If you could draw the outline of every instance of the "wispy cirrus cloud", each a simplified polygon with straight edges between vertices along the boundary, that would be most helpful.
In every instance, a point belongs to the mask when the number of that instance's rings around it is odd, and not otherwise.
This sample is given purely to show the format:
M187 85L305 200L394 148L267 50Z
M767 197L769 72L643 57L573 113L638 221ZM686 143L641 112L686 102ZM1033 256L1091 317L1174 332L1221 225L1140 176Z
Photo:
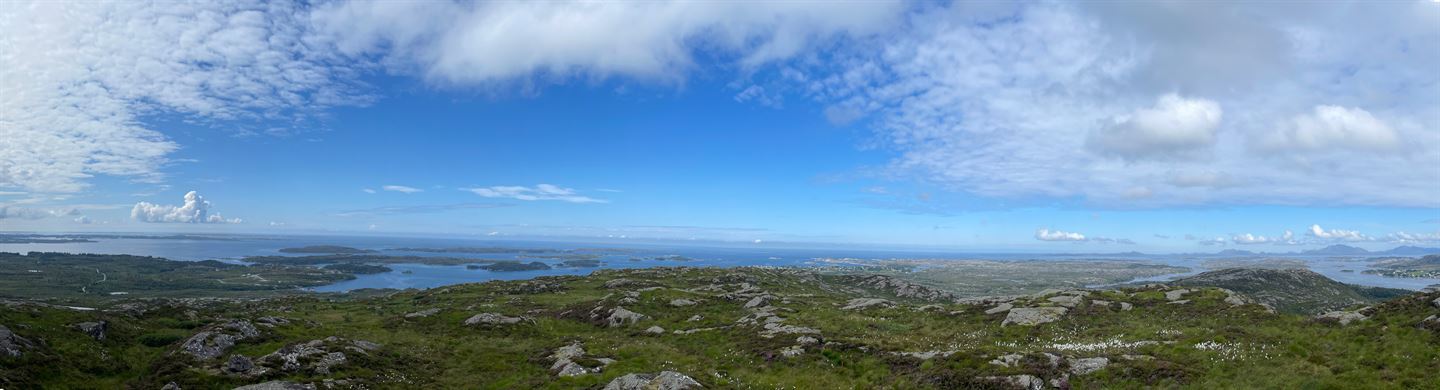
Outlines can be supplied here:
M517 186L500 186L465 188L460 189L483 197L492 198L503 198L527 201L557 201L573 203L608 203L608 200L599 199L581 195L576 190L549 184L539 184L533 187Z
M407 186L399 185L386 185L381 188L385 191L397 192L409 194L414 193L423 192L424 190L417 188Z
M438 213L462 210L489 209L508 207L512 205L500 203L459 203L456 204L416 205L398 206L390 206L362 209L347 210L336 213L335 216L346 217L384 215L411 214Z

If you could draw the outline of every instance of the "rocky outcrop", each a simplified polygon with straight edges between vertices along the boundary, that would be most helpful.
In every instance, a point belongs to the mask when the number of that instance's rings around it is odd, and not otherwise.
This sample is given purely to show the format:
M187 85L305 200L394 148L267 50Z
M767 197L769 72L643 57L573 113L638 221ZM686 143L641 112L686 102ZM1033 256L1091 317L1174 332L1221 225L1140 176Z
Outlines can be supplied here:
M614 309L610 310L609 315L605 317L606 322L608 327L618 327L636 323L650 318L649 316L631 311L622 307L615 307Z
M550 369L551 373L561 377L569 377L601 372L607 366L615 362L615 360L606 358L591 358L586 356L586 352L579 342L558 348L548 357L552 363Z
M216 358L225 354L239 341L258 337L260 333L250 321L238 320L233 320L217 326L213 326L195 334L182 344L179 351L199 360L208 360Z
M330 337L322 340L314 340L288 345L258 359L259 365L287 372L307 372L322 375L331 374L331 368L347 363L349 358L344 351L365 354L380 348L379 344L361 340L347 340L336 337ZM261 366L254 369L261 370Z
M251 359L243 355L232 355L232 356L221 369L221 372L232 375L241 375L245 376L254 375L260 375L267 371L262 368L261 372L257 372L256 367Z
M424 318L432 316L439 313L443 310L439 308L432 308L419 311L408 313L403 316L408 319Z
M1105 368L1109 363L1109 359L1104 357L1094 357L1088 358L1069 359L1070 371L1072 374L1083 375L1095 372Z
M34 348L35 344L29 340L14 333L8 328L0 324L0 356L19 357L23 355L25 351Z
M1165 296L1166 300L1171 301L1176 301L1181 299L1185 295L1192 291L1188 289L1178 289L1174 290L1165 292Z
M1002 322L1002 326L1007 326L1012 324L1030 326L1057 321L1065 315L1068 310L1062 307L1040 307L1036 308L1013 308Z
M1347 325L1353 322L1363 321L1368 319L1368 317L1358 312L1344 311L1330 311L1316 316L1314 320L1325 322L1333 322L1342 325Z
M1046 384L1043 379L1032 375L1011 375L1013 376L995 377L983 377L979 379L1005 384L1016 388L1030 390L1041 390L1046 388Z
M95 340L102 341L106 339L109 322L101 320L103 321L89 322L84 322L73 325L75 328Z
M984 314L996 314L1000 313L1007 312L1013 308L1013 303L1001 303L985 311Z
M682 299L675 299L669 302L669 305L673 307L680 307L691 306L697 304L697 302L692 300L686 299L680 298Z
M896 304L889 300L874 298L856 298L848 301L841 309L844 310L858 310L872 308L885 308L892 307Z
M1048 298L1047 301L1054 303L1067 308L1072 308L1082 303L1083 298L1079 296L1067 295L1061 295Z
M238 387L233 390L317 390L316 386L309 384L303 384L285 381L272 381L268 382Z
M887 292L897 297L939 302L940 301L953 301L957 298L950 293L889 276L879 275L870 275L868 276L847 276L848 281L854 285Z
M496 313L479 313L465 320L463 324L469 326L497 326L518 324L524 322L533 321L525 317L512 317L503 315Z
M702 385L689 376L673 371L663 371L658 374L641 374L633 373L622 376L613 380L605 386L603 390L678 390L703 388Z

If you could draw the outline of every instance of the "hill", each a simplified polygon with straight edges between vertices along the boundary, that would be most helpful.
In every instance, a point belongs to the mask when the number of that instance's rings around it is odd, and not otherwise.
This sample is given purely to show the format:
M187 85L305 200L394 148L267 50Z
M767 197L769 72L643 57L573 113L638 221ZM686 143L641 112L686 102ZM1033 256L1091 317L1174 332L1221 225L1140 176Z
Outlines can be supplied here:
M1413 294L1378 306L1348 325L1271 312L1215 288L1154 286L1109 290L1053 290L1025 297L960 299L884 276L827 275L799 269L753 268L652 268L598 271L588 276L564 276L462 285L364 298L313 295L252 300L206 299L126 301L88 312L35 302L0 301L0 388L141 388L226 389L268 383L269 388L537 388L541 389L610 388L996 388L1440 388L1433 361L1440 361L1440 322L1432 320L1440 292Z
M1228 268L1199 274L1169 282L1173 285L1216 287L1236 291L1284 312L1304 314L1311 314L1358 305L1369 304L1408 293L1404 290L1358 286L1341 283L1307 269Z
M1440 254L1440 248L1434 248L1410 246L1400 246L1386 251L1378 252L1375 254L1391 256L1421 256L1435 254Z

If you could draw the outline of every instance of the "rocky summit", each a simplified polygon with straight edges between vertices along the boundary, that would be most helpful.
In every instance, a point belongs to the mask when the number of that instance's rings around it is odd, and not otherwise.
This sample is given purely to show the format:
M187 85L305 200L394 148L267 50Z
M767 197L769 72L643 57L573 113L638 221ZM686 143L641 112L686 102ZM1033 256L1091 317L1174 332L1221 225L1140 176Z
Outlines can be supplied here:
M653 268L595 271L592 275L544 277L527 281L497 281L354 297L296 296L259 299L154 299L123 301L89 311L42 303L12 303L0 312L0 388L297 389L522 388L589 389L870 388L1440 388L1434 362L1440 361L1440 291L1409 293L1385 300L1356 298L1323 313L1297 314L1273 310L1304 294L1282 289L1327 286L1342 292L1346 286L1303 273L1242 270L1201 274L1176 283L1096 289L1051 289L1026 295L962 297L894 279L781 268Z

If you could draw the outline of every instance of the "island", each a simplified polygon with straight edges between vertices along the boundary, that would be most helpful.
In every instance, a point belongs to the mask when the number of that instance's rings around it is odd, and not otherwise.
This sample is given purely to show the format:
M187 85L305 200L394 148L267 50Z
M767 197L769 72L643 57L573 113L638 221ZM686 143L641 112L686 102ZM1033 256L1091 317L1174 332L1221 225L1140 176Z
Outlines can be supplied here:
M314 245L301 247L283 248L278 251L284 253L311 254L350 254L377 253L378 251L366 249L359 249L345 246L327 245Z

